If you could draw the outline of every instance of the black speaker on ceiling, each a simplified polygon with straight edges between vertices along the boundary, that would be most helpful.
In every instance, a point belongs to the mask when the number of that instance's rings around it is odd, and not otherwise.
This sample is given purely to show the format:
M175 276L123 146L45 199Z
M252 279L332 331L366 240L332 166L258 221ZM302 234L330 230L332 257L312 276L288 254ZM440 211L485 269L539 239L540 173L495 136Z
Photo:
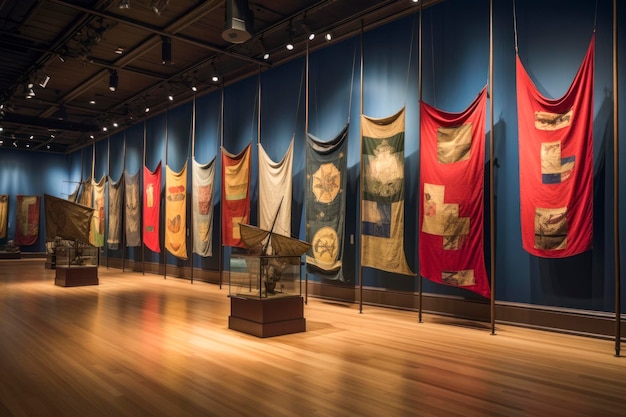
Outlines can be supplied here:
M249 9L247 0L225 0L225 29L222 34L224 40L234 43L242 43L250 39L253 33L253 14Z

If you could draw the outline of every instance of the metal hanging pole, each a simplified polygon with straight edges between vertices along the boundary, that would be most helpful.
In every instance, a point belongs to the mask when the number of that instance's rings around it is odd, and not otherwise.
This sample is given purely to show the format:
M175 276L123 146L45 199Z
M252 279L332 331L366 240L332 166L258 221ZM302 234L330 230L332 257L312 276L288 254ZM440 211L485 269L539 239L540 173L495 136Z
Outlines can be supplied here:
M614 153L614 181L613 198L614 228L614 257L615 279L615 356L620 356L621 346L621 282L620 259L620 244L619 233L620 229L619 220L619 133L618 91L618 35L617 26L618 22L617 5L617 0L613 0L613 102L614 110L613 119Z
M107 177L108 182L107 191L107 203L110 199L110 133L107 138ZM108 204L107 206L107 213L109 214L105 219L105 229L107 233L105 234L103 229L103 236L107 236L108 239L108 229L110 217L110 213L108 213ZM106 240L105 238L104 245L107 256L106 257L106 268L109 269L109 259L108 246Z
M193 192L193 174L194 166L193 162L195 159L195 149L196 109L196 95L194 91L192 106L192 147L191 152L192 158L192 162L191 166L192 170L192 194ZM193 285L194 277L194 245L195 241L194 237L193 200L192 196L191 222L190 226L191 242L191 252L190 257L191 261L190 282Z
M126 235L125 231L126 225L126 215L120 215L122 226L121 236L122 250L122 272L125 272L126 242ZM123 143L123 164L122 175L125 181L126 167L126 130L124 130ZM124 180L124 193L122 196L123 206L122 204L122 208L126 213L126 201L125 197L126 191L126 183Z
M220 151L221 157L223 152L224 138L224 87L222 84L221 91L220 120ZM223 258L224 250L223 252L222 232L222 228L220 224L219 233L219 257L218 261L219 281L219 289L223 288L222 287L223 275ZM223 222L224 206L224 201L220 201L220 221ZM223 159L224 158L220 158L222 161L221 163L223 164ZM221 190L221 195L223 195L223 190ZM222 184L224 180L222 177Z
M308 170L308 159L306 156L309 146L308 131L309 133L309 82L310 60L310 55L309 38L307 37L306 45L305 68L305 172L304 179L306 192L308 192L307 188L308 184L307 176ZM306 270L306 253L305 256L305 292L304 303L308 305L308 273ZM305 203L305 218L307 218L306 212L307 206Z
M490 222L490 276L491 280L490 303L490 312L491 334L495 336L495 241L495 207L494 162L495 153L494 140L494 134L493 77L493 0L490 0L489 7L489 84L488 92L490 126L489 135L489 196L490 214L489 218Z
M143 165L142 170L145 170L146 164L146 153L147 131L147 121L148 120L144 119L143 140ZM143 235L144 228L142 223L142 235L141 233L142 241L142 275L145 275L145 243ZM145 184L142 185L145 187ZM156 203L160 204L159 202Z
M362 264L363 254L362 224L363 216L363 162L360 163L360 179L359 192L360 196L359 203L360 207L359 212L359 222L358 226L361 230L359 265L359 313L362 313L363 309L363 268ZM364 23L361 19L360 38L360 95L360 111L361 115L360 132L360 149L359 153L361 160L363 157L362 150L363 140L363 128L364 100L364 82L363 78L364 74Z
M419 104L421 107L422 97L422 65L423 67L422 54L423 37L422 28L422 2L419 3L419 18L418 29L419 35L418 46L419 50L418 55L418 90ZM418 322L423 324L423 279L419 271L419 254L418 257L418 268L417 272L418 280ZM418 224L419 225L420 208L418 204L417 212ZM418 151L418 160L421 160L421 144Z
M163 265L164 269L163 274L165 280L167 276L167 249L165 243L166 228L167 226L166 222L167 214L167 199L164 194L164 207L165 215L161 217L163 217L163 240L162 244L163 252ZM165 117L165 169L166 185L167 183L168 161L168 153L169 133L168 129L169 113L169 105L167 106ZM160 183L159 187L162 185Z

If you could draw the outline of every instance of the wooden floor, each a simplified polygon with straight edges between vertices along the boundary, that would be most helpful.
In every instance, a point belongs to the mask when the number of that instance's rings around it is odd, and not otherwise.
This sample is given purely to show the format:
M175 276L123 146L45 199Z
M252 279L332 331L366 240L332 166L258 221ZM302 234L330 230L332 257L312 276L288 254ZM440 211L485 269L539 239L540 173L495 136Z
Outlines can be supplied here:
M54 286L54 271L44 269L44 260L0 261L0 416L169 416L505 416L587 416L626 416L626 358L615 358L612 342L498 325L497 336L490 335L489 326L426 315L424 324L417 323L415 313L366 306L360 315L357 307L311 299L305 309L308 332L262 339L227 329L229 304L227 287L172 278L99 268L100 286L66 288Z

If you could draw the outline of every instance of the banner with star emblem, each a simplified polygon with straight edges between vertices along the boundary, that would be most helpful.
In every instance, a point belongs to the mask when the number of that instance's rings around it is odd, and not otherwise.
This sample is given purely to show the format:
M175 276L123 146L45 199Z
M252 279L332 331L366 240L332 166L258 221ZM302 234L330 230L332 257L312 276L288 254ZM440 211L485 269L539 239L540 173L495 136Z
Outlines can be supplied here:
M156 253L160 253L159 229L160 213L161 185L161 162L159 162L154 172L150 171L147 166L144 166L143 199L143 241L146 247Z
M246 247L241 238L239 224L249 224L250 208L250 182L251 146L249 143L243 151L238 154L232 154L222 147L222 241L223 246Z
M420 107L420 188L419 249L420 274L431 281L450 286L457 286L477 293L485 297L490 298L490 289L484 261L483 227L485 122L487 91L485 87L470 106L462 113L448 113L421 102Z
M292 194L293 172L293 155L294 141L293 136L290 144L281 161L276 162L272 161L263 148L262 144L258 143L259 155L259 228L266 230L271 230L273 225L272 232L278 234L289 237L291 236L291 216Z
M361 238L361 265L398 274L415 275L408 266L404 250L404 151L405 129L405 107L397 113L385 118L372 118L362 114L361 119L362 135L361 160L362 172L361 185L362 189Z
M546 98L538 91L522 64L518 54L516 58L520 175L520 208L523 248L532 255L553 258L569 257L591 249L593 229L593 106L594 51L595 37L592 38L585 57L569 89L563 97L556 99Z
M345 222L347 168L347 142L349 127L347 123L340 133L333 139L329 141L323 141L311 134L307 133L306 150L306 241L312 244L306 255L307 270L326 279L343 281L342 263Z

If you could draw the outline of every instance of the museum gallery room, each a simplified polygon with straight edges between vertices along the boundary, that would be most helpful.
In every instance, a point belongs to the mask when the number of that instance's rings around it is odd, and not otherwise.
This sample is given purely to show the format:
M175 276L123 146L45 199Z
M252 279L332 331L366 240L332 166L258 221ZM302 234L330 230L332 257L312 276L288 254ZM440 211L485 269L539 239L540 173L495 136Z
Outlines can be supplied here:
M625 335L620 239L626 238L625 145L618 140L625 121L626 4L619 0L0 0L0 417L45 416L626 416L626 363L621 348Z

